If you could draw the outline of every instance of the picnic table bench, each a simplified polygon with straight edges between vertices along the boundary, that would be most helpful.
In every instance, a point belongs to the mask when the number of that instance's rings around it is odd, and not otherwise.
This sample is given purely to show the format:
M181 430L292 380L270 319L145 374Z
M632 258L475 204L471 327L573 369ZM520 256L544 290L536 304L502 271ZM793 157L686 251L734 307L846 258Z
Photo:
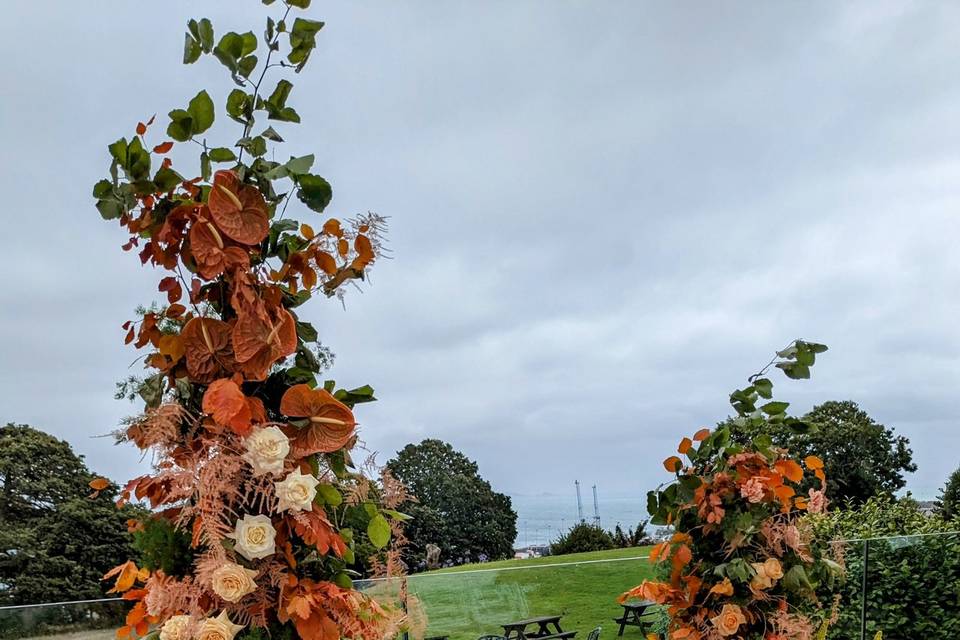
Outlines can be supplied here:
M622 636L626 626L638 626L642 631L646 631L646 627L650 624L649 621L644 621L643 616L652 612L651 608L655 606L655 603L648 601L633 602L620 603L624 610L620 618L614 618L614 622L619 623L619 627L618 636Z
M560 616L544 616L503 624L505 640L570 640L576 636L576 631L564 632L560 626ZM528 631L528 627L532 627L532 631Z

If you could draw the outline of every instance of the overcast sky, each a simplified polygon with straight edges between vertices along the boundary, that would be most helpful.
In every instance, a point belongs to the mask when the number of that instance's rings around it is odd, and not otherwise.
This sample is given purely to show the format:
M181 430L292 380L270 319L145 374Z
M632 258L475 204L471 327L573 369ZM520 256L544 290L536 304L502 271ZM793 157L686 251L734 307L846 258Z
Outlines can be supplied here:
M778 394L799 413L826 399L853 399L881 422L910 438L919 469L909 486L930 495L960 463L960 329L960 89L960 5L952 3L814 2L382 2L315 2L309 16L327 21L317 51L289 97L304 125L276 127L290 139L282 156L316 152L318 169L335 187L329 213L343 217L370 210L390 216L393 259L376 264L372 285L340 305L319 299L303 311L338 357L331 376L346 387L372 383L380 400L357 411L366 443L385 460L407 442L441 437L474 458L497 489L518 493L572 493L574 479L599 486L601 495L639 495L666 478L660 463L683 437L728 415L727 395L790 339L801 337L829 344L807 383L775 378ZM137 407L113 399L114 381L140 371L119 327L137 304L151 302L160 273L140 268L117 225L100 221L89 193L108 167L107 143L131 133L137 121L159 113L150 143L160 142L167 114L206 86L219 105L232 87L219 63L208 57L187 68L180 64L185 21L207 14L217 30L260 31L269 10L257 2L87 2L5 2L0 21L0 155L3 228L0 234L0 420L28 423L67 439L98 472L122 481L141 471L137 450L100 437ZM211 138L230 145L239 127L220 113Z

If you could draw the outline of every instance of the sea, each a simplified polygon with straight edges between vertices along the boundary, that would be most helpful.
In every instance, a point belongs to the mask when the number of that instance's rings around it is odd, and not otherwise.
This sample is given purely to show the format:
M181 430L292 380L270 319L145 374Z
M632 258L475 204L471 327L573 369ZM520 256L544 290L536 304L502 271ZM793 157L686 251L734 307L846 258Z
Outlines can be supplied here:
M548 545L582 519L589 523L598 522L602 528L612 531L618 523L625 532L648 519L646 508L646 495L628 496L598 496L596 514L590 489L586 488L582 496L582 516L578 513L576 493L572 491L566 495L549 493L535 494L508 493L517 514L517 537L514 544L515 549ZM910 495L916 500L929 501L936 499L937 489L926 487L911 487ZM647 534L654 534L657 527L647 526Z
M515 549L547 545L580 521L575 492L567 495L551 494L508 494L518 515ZM592 497L588 488L583 496L582 519L592 524L599 514L599 526L612 531L618 523L626 531L647 520L646 505L646 496L598 497L596 515Z

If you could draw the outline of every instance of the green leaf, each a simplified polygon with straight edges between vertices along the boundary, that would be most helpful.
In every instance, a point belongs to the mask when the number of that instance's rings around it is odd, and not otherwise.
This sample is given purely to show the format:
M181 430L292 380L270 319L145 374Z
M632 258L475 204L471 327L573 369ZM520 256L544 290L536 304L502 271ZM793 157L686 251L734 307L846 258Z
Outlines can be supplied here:
M764 404L761 408L761 410L768 415L775 415L784 413L789 406L789 403L775 401Z
M312 342L316 342L318 338L318 332L309 322L296 321L296 332L301 341L307 343Z
M170 191L183 181L183 177L169 167L161 167L154 176L153 181L158 191L165 192Z
M212 24L210 20L206 18L202 18L199 22L199 32L198 36L203 52L208 54L212 51L214 40L214 33Z
M395 510L385 509L381 511L384 514L395 520L402 521L408 521L412 519L412 516Z
M252 96L239 89L233 89L228 96L226 104L226 111L229 117L242 124L248 124L252 118Z
M187 33L185 37L183 56L182 60L184 64L192 64L198 60L202 52L200 44L194 37Z
M288 0L287 4L293 7L296 7L302 9L307 9L310 5L311 0Z
M314 155L311 154L297 158L291 157L289 161L272 169L263 176L270 180L275 180L287 177L296 177L307 173L313 165L314 159Z
M156 374L145 379L138 390L138 394L144 401L148 407L155 408L159 406L164 392L164 384L165 376L162 374Z
M187 110L192 119L191 131L194 135L202 133L209 129L212 125L215 119L213 102L206 90L201 90L189 103Z
M216 148L210 149L209 154L210 160L214 162L229 162L237 160L236 155L231 149L224 147L220 147Z
M810 378L810 371L808 366L798 363L788 362L786 363L777 363L777 367L783 370L788 377L792 379L806 379Z
M204 181L209 181L212 173L210 158L206 152L202 152L200 157L201 169L201 176Z
M320 483L317 487L317 496L318 500L322 500L323 504L335 507L343 503L343 497L337 488L330 484Z
M322 22L300 18L296 18L289 34L289 41L291 49L288 55L288 61L297 65L297 71L303 68L316 45L315 36L325 24Z
M277 142L283 142L283 138L271 127L268 126L260 135L265 138Z
M99 199L96 205L98 211L104 220L108 220L120 218L126 211L121 202L114 199Z
M390 527L388 522L382 514L378 513L369 522L367 528L367 534L372 544L378 549L383 549L388 545L390 537Z
M189 140L192 134L192 117L186 110L180 109L176 109L169 112L169 116L171 121L167 129L167 135L177 141L183 142Z
M269 119L284 121L300 122L299 116L293 108L285 106L293 85L289 81L282 79L278 83L271 95L261 103L257 107L267 110Z
M310 174L306 174L298 177L297 182L299 186L297 193L298 198L311 209L321 214L332 198L332 189L329 183L325 179L320 176Z
M753 381L753 385L758 395L764 399L768 399L772 398L772 382L766 378L760 378Z
M260 136L256 136L252 137L243 138L237 142L237 145L255 157L263 156L267 151L265 139Z
M108 179L102 179L94 185L92 194L94 198L102 199L113 195L113 185Z
M803 566L798 564L789 569L783 578L783 585L785 589L799 593L809 592L813 588L808 576Z
M238 61L237 66L238 73L244 77L248 78L256 66L258 61L257 55L248 55Z
M340 389L333 394L335 398L352 408L357 404L376 401L373 388L369 385L365 385L356 389L348 390Z
M228 32L222 37L213 51L214 56L232 72L235 81L243 85L243 81L237 76L247 76L256 64L256 57L248 55L257 49L257 37L251 32L240 34L233 32Z

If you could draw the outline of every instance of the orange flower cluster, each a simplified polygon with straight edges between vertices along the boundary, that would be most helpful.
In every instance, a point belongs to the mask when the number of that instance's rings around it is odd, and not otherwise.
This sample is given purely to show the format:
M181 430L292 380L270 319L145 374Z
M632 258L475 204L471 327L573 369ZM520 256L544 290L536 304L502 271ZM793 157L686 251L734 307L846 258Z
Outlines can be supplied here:
M676 455L664 460L665 469L677 473L677 483L671 491L654 492L653 502L666 511L665 521L677 530L669 540L653 547L649 559L670 576L665 581L647 581L622 595L621 601L637 597L664 605L671 620L669 640L784 640L807 637L793 634L783 625L773 625L772 620L803 620L805 624L791 624L794 629L811 628L800 613L785 613L799 599L812 597L812 584L828 567L812 554L808 534L798 518L806 511L825 508L823 494L826 484L822 460L812 455L801 464L790 458L785 450L761 446L745 449L738 445L727 446L729 435L723 427L715 432L701 430L692 438L684 438L677 452L690 458L688 466ZM810 488L808 496L800 495L800 486L807 482L807 472L819 482L819 488Z
M281 252L274 249L279 237L272 223L274 212L260 188L233 170L217 171L209 185L198 179L184 181L170 191L138 194L136 206L119 218L131 236L125 250L141 244L140 261L173 272L158 284L168 306L145 314L141 323L126 322L126 342L151 350L145 365L156 372L144 385L148 411L125 429L124 437L156 455L156 473L129 481L119 500L147 499L158 517L189 533L193 566L188 574L174 577L155 567L150 571L127 561L104 576L116 580L112 591L135 603L118 638L141 636L159 628L161 638L230 637L246 626L293 625L303 640L337 640L342 637L378 640L401 616L343 585L347 573L317 572L331 558L341 568L352 555L351 545L331 522L322 495L339 494L335 459L350 461L347 452L355 444L357 422L350 407L325 388L286 383L284 361L307 348L299 321L291 310L317 290L332 296L345 281L361 277L377 256L379 243L372 239L369 219L345 228L336 218L325 221L319 234L303 224ZM268 267L269 256L283 259L280 267ZM153 152L166 154L173 144L161 144Z

